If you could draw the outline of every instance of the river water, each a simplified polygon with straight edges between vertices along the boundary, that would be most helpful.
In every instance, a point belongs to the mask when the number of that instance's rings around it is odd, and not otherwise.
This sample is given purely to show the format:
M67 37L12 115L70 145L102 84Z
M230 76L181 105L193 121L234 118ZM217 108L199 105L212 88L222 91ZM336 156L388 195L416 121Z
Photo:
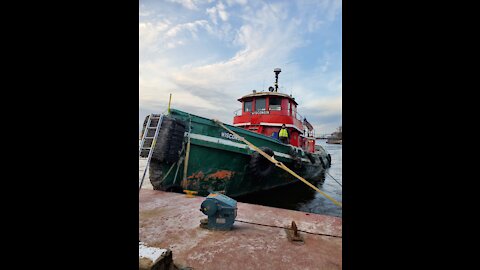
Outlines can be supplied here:
M321 194L306 185L298 179L297 183L283 187L235 198L237 201L287 209L333 216L342 217L342 210ZM331 154L332 162L332 166L328 169L324 182L317 184L318 188L336 200L342 202L342 188L335 180L342 184L342 145L332 144L327 144L325 140L317 140L317 144L322 146L327 152ZM143 170L145 166L145 160L141 158L139 166L139 178L143 177ZM150 183L147 172L142 188L149 189L153 189Z

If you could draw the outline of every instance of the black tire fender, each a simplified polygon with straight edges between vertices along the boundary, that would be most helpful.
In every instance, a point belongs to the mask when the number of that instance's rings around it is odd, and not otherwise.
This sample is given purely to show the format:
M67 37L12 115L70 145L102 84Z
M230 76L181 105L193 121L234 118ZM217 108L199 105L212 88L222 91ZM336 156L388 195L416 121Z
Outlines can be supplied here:
M275 164L274 164L268 160L258 152L256 150L253 154L252 152L251 158L249 164L250 171L252 175L256 177L263 178L270 176L273 172L275 168ZM267 147L260 147L261 150L270 156L274 156L274 151Z
M295 148L291 147L289 153L293 160L293 168L297 170L302 168L303 164L302 163L301 156L300 158Z
M179 153L181 149L184 142L184 135L186 128L185 123L179 119L177 119L168 116L164 116L158 135L155 147L152 154L152 160L156 160L160 162L166 162L167 164L171 164L179 160ZM148 137L153 137L155 134L155 130L150 128L147 132ZM148 155L148 150L146 151L142 151L141 156L146 158ZM151 145L145 145L148 147Z
M322 157L319 157L320 163L322 164L323 168L326 168L324 169L328 168L326 167Z
M312 153L306 152L306 154L312 164L315 164L316 162L316 161Z
M149 178L154 190L161 190L161 182L163 178L163 173L161 169L161 164L157 163L157 162L153 160L150 162L149 171Z

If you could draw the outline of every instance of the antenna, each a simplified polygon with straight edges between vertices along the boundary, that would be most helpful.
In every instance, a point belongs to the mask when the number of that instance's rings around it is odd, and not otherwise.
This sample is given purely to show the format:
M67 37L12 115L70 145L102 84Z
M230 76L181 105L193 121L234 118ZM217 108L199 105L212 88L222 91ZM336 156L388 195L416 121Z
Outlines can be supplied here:
M281 71L281 69L279 68L275 68L274 70L276 82L275 80L275 92L278 92L278 76Z

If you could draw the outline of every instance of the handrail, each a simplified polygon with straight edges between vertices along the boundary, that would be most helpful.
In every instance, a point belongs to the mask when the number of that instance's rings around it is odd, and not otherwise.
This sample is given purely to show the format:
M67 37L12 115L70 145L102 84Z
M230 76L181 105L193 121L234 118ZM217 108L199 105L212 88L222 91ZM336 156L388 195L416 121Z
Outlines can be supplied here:
M265 112L263 111L275 112L275 113L271 114L272 115L290 116L294 116L297 120L302 121L304 120L304 117L297 111L292 111L292 115L290 112L290 110L263 110L259 111L249 111L250 115L254 114L257 112ZM239 114L239 112L241 112L243 113L242 108L233 111L233 114L235 114L235 116L242 116L243 114ZM280 112L280 114L277 113L276 112Z
M303 122L304 118L300 113L297 112L299 111L295 111L295 115L297 119L298 120ZM301 118L298 118L299 117Z
M297 111L292 111L292 113L291 114L289 110L267 110L261 111L259 112L263 112L268 111L269 113L267 114L258 113L259 111L252 111L247 114L243 114L242 115L243 111L241 108L236 110L232 113L234 113L236 117L247 117L247 119L251 121L252 117L255 115L261 115L282 116L290 116L299 121L303 124L303 122L305 118ZM270 113L272 112L274 112L275 113Z

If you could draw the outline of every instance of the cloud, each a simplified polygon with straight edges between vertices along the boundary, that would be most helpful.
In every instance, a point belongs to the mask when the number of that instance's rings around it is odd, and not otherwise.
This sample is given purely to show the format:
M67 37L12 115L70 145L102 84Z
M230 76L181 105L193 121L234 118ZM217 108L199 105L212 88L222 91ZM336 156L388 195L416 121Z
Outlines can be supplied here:
M232 6L236 4L241 5L245 5L249 2L246 0L227 0L226 2L228 6Z
M219 2L216 6L209 8L206 9L206 12L209 16L212 22L216 25L218 24L217 18L220 17L221 20L225 22L228 20L229 16L228 11L227 13L225 5L221 2Z
M196 34L199 28L204 27L209 23L205 20L197 20L197 21L185 23L183 24L179 24L171 28L166 32L166 36L169 37L174 37L176 36L183 31L186 31L190 33L194 36L196 37Z
M194 0L169 0L170 2L177 3L188 9L194 10L197 9L195 2L198 2Z
M250 91L252 86L266 79L266 74L270 73L274 66L280 62L286 62L290 51L302 45L302 43L296 31L295 22L286 22L271 12L271 8L266 7L254 13L256 18L261 18L240 27L235 38L234 43L242 48L231 58L221 61L197 67L193 67L180 70L174 74L172 79L176 84L185 87L194 87L208 89L210 90L205 94L199 90L197 95L201 96L208 95L211 93L221 93L227 88L236 87L229 93L236 94L229 97L232 99L239 96L246 91ZM279 23L274 27L267 27L270 25L275 25L275 21ZM262 70L261 74L258 70Z
M330 133L334 132L342 123L342 96L334 96L332 97L325 97L317 98L314 100L306 100L302 105L300 113L305 117L306 117L308 121L314 125L317 134Z
M228 14L225 9L225 7L222 2L219 2L218 6L217 4L217 9L220 17L223 21L227 21L228 19Z
M342 0L332 0L334 1L330 1L327 10L327 19L331 21L335 20L335 19L339 13L340 14L342 6Z
M321 97L314 100L306 100L302 105L303 110L308 111L310 115L314 115L322 117L323 116L330 116L341 115L342 111L342 96L335 96L333 97Z
M207 27L208 22L205 20L199 20L181 24L173 25L169 20L162 20L164 21L152 22L139 22L139 31L140 53L157 52L162 50L160 49L171 49L185 44L187 39L192 38L198 38L198 31Z
M167 106L169 94L173 94L172 107L210 118L217 118L226 123L232 123L233 111L240 108L238 98L255 90L267 89L274 81L273 67L283 68L280 77L280 89L286 93L292 91L300 105L300 111L313 125L334 131L341 121L342 110L341 103L342 86L341 67L338 55L322 50L317 40L308 37L322 33L322 43L331 42L327 32L331 30L331 20L337 20L341 10L341 1L323 1L319 4L310 1L303 5L288 1L270 3L255 1L244 1L224 0L211 5L209 1L175 1L190 10L180 15L174 12L153 14L147 18L141 18L140 27L140 69L139 92L141 114L151 111L161 112ZM310 54L298 55L306 47L310 48ZM314 67L305 67L305 60L313 62Z
M206 10L206 12L210 17L210 18L214 24L217 24L217 8L215 7L211 7Z
M139 16L142 17L147 17L151 15L152 13L148 11L142 11L140 8Z
M299 47L302 43L297 35L295 22L285 21L285 17L277 16L271 9L279 11L281 7L271 6L253 12L252 16L259 18L243 25L238 29L233 42L241 48L233 56L224 60L198 66L185 66L174 69L168 68L170 72L166 79L175 89L183 89L190 91L190 96L177 90L180 94L174 93L174 99L180 101L174 105L187 109L193 113L203 111L206 117L212 117L221 112L219 119L231 124L234 110L238 109L240 105L236 99L240 97L254 89L259 89L260 85L271 85L273 80L273 69L279 62L285 62L289 52L295 48ZM187 98L191 103L183 101ZM268 27L273 23L274 27Z

